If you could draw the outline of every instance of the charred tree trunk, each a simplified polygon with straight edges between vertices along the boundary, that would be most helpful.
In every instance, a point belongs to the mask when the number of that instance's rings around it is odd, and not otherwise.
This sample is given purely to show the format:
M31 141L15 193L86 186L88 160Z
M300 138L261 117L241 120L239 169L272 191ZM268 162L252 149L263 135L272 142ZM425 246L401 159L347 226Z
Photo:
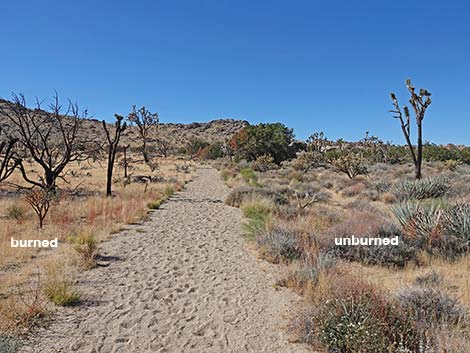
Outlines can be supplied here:
M126 123L122 123L123 117L116 114L115 131L113 138L112 138L109 130L104 120L102 122L103 128L105 132L108 143L108 160L107 171L106 192L106 196L112 196L112 180L115 158L119 143L120 138L122 133L126 128Z

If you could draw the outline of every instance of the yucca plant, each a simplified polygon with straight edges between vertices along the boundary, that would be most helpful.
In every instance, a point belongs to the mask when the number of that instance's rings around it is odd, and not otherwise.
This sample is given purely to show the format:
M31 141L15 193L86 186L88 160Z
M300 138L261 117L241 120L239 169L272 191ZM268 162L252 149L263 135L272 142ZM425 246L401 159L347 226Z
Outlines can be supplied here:
M392 212L402 227L408 237L413 238L419 237L427 235L429 231L435 229L439 223L441 208L440 204L436 202L428 203L424 203L409 201L395 205L391 208Z
M436 251L449 258L453 258L459 254L464 253L470 249L470 204L449 204L443 201L434 200L433 202L405 202L392 207L392 212L402 227L408 241L419 248L424 249L432 253Z
M450 184L448 179L439 175L438 177L431 177L419 180L412 181L406 180L398 183L394 185L391 191L398 199L402 201L406 200L413 199L421 200L431 198L438 198L446 195L450 188Z
M470 204L456 204L446 210L444 217L444 223L446 232L454 236L463 241L465 247L468 249L470 248Z

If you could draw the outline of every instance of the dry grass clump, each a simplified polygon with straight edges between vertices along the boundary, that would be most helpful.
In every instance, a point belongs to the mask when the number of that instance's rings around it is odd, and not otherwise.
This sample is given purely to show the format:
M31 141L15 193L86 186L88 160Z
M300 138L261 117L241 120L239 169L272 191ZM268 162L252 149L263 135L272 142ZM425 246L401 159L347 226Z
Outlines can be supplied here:
M341 191L341 195L347 197L351 197L356 196L364 192L367 188L367 187L364 183L360 182L358 182L346 187Z
M328 276L329 272L333 270L337 263L337 258L330 254L326 254L319 251L315 256L305 256L298 262L296 262L287 268L286 272L283 276L277 283L279 285L294 289L297 293L304 294L311 293L316 290L319 283L323 277Z
M240 207L245 217L253 219L265 217L274 211L275 207L274 202L270 199L256 197L258 198L255 198L243 201Z
M85 269L90 269L96 266L96 259L98 255L98 243L97 239L95 235L92 231L88 230L88 231L78 233L73 235L69 237L69 241L73 244L73 248L79 256L79 261L81 266Z
M297 234L294 229L290 229L285 227L274 226L270 229L265 230L259 234L256 239L257 245L260 251L261 256L267 260L274 263L293 261L293 259L298 259L302 254L302 247Z
M46 277L43 290L46 297L55 304L61 306L67 306L77 304L80 300L80 294L76 287L76 275L74 269L68 264L57 261L52 261L47 264L45 271L46 273Z

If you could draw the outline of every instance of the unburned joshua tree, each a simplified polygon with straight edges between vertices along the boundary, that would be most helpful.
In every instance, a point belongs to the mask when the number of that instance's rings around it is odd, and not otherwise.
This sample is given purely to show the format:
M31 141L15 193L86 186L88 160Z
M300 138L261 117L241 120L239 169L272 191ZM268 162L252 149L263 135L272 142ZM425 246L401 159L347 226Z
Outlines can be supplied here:
M415 168L415 175L416 179L420 179L422 175L421 170L423 150L423 137L422 139L423 131L422 126L426 111L431 103L431 93L425 89L421 88L418 95L415 91L415 87L412 85L411 80L407 79L406 84L407 88L410 94L409 102L413 109L415 115L417 127L417 148L414 147L411 140L410 117L410 109L405 105L401 108L400 108L397 97L394 93L391 93L392 102L394 109L389 111L395 114L394 117L400 121L402 131L409 149Z

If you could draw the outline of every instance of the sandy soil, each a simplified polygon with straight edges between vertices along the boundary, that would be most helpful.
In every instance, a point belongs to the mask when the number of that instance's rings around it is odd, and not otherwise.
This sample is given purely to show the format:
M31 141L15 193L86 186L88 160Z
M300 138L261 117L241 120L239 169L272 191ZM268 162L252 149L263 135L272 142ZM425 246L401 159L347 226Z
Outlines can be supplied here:
M288 290L274 290L276 267L255 258L240 235L242 220L240 211L223 203L227 190L214 169L199 169L197 178L187 186L186 190L175 196L152 214L150 221L115 236L101 245L101 253L108 257L109 265L85 272L80 279L80 288L86 301L78 307L60 309L51 327L35 334L35 338L24 348L23 352L175 352L218 352L222 353L261 352L309 352L304 346L289 343L282 328L286 321L283 317L297 297Z

